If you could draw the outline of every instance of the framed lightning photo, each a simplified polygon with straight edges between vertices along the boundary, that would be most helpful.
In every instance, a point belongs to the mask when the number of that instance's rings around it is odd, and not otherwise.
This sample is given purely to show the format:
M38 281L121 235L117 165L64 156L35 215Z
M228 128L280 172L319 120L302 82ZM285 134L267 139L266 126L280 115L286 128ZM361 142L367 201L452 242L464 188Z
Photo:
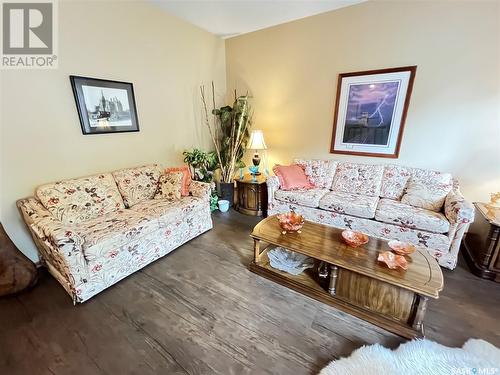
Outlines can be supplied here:
M338 81L331 147L331 153L392 158L398 158L407 113L417 66L402 67L340 74Z

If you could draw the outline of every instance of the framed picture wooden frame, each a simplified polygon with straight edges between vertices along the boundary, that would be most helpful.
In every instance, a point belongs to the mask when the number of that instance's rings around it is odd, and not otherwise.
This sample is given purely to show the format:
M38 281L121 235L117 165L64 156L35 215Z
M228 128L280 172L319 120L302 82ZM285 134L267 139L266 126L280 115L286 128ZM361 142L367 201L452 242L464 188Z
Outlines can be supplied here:
M129 132L139 132L139 127L133 84L131 83L70 75L70 79L80 121L82 133L85 135L92 134L120 133Z
M330 153L392 158L398 158L409 104L417 67L413 66L401 67L339 74L337 89L331 146Z

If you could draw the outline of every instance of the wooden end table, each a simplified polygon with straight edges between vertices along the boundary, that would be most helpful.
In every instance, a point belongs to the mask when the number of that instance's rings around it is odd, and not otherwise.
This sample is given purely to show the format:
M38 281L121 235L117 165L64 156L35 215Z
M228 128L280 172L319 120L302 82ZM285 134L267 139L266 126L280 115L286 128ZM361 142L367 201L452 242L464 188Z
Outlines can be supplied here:
M258 216L267 216L267 192L266 177L263 175L254 176L247 174L242 179L236 178L238 202L235 210L247 215Z
M464 238L463 245L463 254L473 274L482 278L493 280L500 283L500 210L488 209L487 205L483 203L474 203L475 207L475 219Z
M261 221L254 229L250 236L254 239L254 261L248 266L251 271L313 298L406 338L420 337L424 335L423 324L428 298L437 299L443 287L443 274L437 262L426 250L418 250L407 258L410 267L406 270L392 270L377 261L378 252L390 250L386 241L370 237L369 243L358 248L352 248L346 245L341 238L341 230L325 225L309 222L305 223L301 233L292 233L282 234L276 214ZM275 269L270 265L267 252L276 245L311 257L328 265L329 277L322 279L315 267L295 276Z

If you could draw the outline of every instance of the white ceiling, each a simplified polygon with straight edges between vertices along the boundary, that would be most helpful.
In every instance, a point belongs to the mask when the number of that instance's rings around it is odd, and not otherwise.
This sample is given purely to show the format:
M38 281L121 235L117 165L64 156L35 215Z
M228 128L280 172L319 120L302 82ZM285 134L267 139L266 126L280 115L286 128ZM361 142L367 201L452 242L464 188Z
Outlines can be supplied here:
M362 2L367 0L150 0L164 10L195 25L221 37L225 38L254 31L317 14L326 12Z

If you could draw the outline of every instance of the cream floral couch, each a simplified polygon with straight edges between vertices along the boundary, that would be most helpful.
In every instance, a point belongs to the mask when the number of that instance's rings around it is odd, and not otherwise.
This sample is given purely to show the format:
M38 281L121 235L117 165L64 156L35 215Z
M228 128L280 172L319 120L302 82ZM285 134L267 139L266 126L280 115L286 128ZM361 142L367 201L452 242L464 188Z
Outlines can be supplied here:
M309 179L315 185L315 189L288 191L280 189L279 177L271 176L267 179L268 193L268 215L287 211L291 208L304 215L306 219L340 228L348 228L364 232L371 236L386 239L394 239L410 242L429 251L438 261L441 266L451 269L455 269L461 240L474 216L474 210L472 204L466 201L460 192L458 183L450 174L421 169L392 165L373 165L339 162L332 160L303 160L297 159L294 163L302 165ZM432 194L444 193L439 204L415 201L415 197L406 194L410 184L421 184ZM411 204L427 207L415 207Z
M191 239L212 228L212 222L209 204L210 194L210 185L194 181L190 185L190 195L177 200L153 199L162 170L156 164L128 169L81 178L62 181L41 186L36 189L35 196L19 200L17 204L37 246L43 262L51 273L69 293L75 303L85 301L115 283L168 253Z

